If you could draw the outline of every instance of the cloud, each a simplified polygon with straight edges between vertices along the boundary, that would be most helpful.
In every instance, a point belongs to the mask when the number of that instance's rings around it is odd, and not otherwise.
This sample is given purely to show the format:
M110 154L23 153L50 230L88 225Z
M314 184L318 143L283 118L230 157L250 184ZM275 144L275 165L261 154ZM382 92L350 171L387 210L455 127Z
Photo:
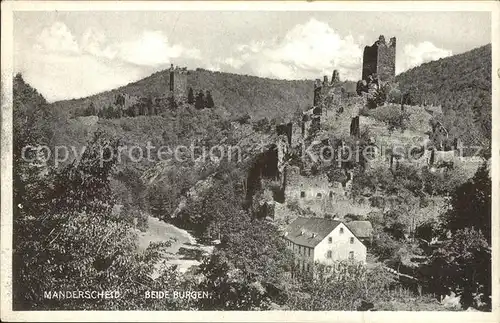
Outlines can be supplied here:
M342 78L359 79L362 54L362 49L354 40L352 36L343 37L327 24L313 18L304 24L299 24L287 32L283 39L275 39L269 42L253 42L237 45L233 54L222 62L236 69L240 69L260 76L287 79L317 78L324 74L331 75L334 69L338 69Z
M34 47L37 49L52 52L79 53L80 51L79 46L71 32L65 24L60 22L56 22L49 27L44 28L38 36L35 43Z
M342 36L327 24L313 18L303 24L297 24L283 36L263 41L250 40L246 43L233 46L226 55L202 54L199 49L179 43L172 43L162 31L144 30L136 36L125 40L111 41L101 29L89 28L77 38L64 23L56 22L42 30L33 40L16 47L15 63L17 70L25 74L28 81L50 100L65 99L86 96L117 87L140 79L158 70L165 68L173 61L178 65L207 68L212 70L283 79L313 79L332 74L334 69L339 70L341 79L357 80L361 78L362 50L366 43L363 37ZM435 46L432 42L425 41L415 44L407 44L397 50L397 73L423 63L452 55L451 51Z
M131 80L137 80L148 75L141 68L131 65L104 59L97 59L89 55L75 56L52 53L38 56L36 52L25 56L20 70L27 81L35 87L50 102L65 99L82 97L108 90L121 86Z
M125 61L139 65L150 66L155 66L168 63L173 59L182 57L184 58L199 59L201 58L201 54L199 50L195 48L185 48L184 46L177 44L170 44L167 37L160 31L144 31L140 37L132 41L124 42L117 45L118 51L118 56Z
M115 58L117 54L117 50L112 48L112 46L107 46L107 37L103 32L99 31L94 28L90 28L85 31L82 37L80 44L83 51L91 55L98 57L104 57L110 59Z
M362 57L364 45L369 45L362 34L355 39L351 35L343 37L326 23L313 18L304 24L299 24L289 30L283 38L265 42L250 41L249 43L237 45L229 57L217 60L224 67L221 69L267 77L285 79L321 78L323 74L330 76L334 69L339 70L341 79L357 80L361 79ZM417 44L408 44L398 51L396 66L397 73L427 62L452 55L452 51L438 47L428 41L424 41Z
M410 43L404 46L402 55L397 59L397 73L400 73L404 71L427 62L433 61L438 59L447 57L452 55L452 51L435 46L434 44L428 41L424 41L416 45Z
M140 79L160 69L165 68L174 58L178 64L189 62L193 63L201 59L201 53L198 49L186 47L181 44L171 44L161 31L144 30L138 37L125 41L111 43L103 32L94 28L88 28L78 40L64 23L54 22L50 27L46 27L36 36L36 40L33 46L24 50L17 50L15 62L16 72L21 72L32 85L36 88L50 101L87 96L103 91L112 89Z
M154 31L146 30L137 38L123 42L107 44L106 37L103 33L90 28L84 34L82 38L82 46L86 52L98 57L105 57L111 59L115 59L142 66L149 66L153 67L168 64L174 59L182 58L183 59L201 59L201 52L195 48L188 48L178 44L173 44L169 43L168 38L160 31Z
M219 63L222 63L230 66L236 69L240 69L245 63L243 59L233 58L234 57L229 57L219 61Z

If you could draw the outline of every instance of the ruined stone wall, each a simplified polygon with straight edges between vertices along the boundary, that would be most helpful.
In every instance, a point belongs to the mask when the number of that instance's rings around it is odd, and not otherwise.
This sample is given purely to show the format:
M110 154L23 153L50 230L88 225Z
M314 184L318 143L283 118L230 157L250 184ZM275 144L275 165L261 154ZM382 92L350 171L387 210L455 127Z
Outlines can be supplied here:
M377 75L381 83L385 83L391 81L395 75L395 62L396 38L392 37L388 43L385 40L384 36L380 36L378 41L377 41L371 46L366 46L364 50L363 57L362 79L367 81L370 75Z
M304 112L303 112L301 125L302 135L303 139L312 136L320 130L321 124L321 108L317 107L314 107Z
M394 79L395 75L395 60L396 40L394 36L389 43L381 42L378 47L377 64L377 73L379 80L382 84L385 83L390 82Z
M320 216L330 211L338 199L345 199L345 193L344 189L340 183L330 183L326 174L322 174L314 176L301 176L299 167L293 166L287 166L285 169L286 174L285 191L285 200L287 204L297 204L299 208L313 212Z
M370 46L365 46L363 54L362 80L368 80L368 76L376 73L377 71L378 51L378 47L376 43L374 45Z
M282 124L276 126L276 132L278 136L284 135L287 137L288 143L290 146L292 143L292 139L293 125L290 121L290 123Z
M323 119L323 127L327 129L330 134L338 138L345 138L351 135L351 125L354 118L358 117L365 104L364 97L358 96L350 97L345 94L342 98L334 97L325 110L328 111ZM363 125L361 122L356 124L358 129L362 129Z
M115 96L115 100L114 104L124 110L126 110L140 103L140 97L136 96L132 96L126 93L120 93ZM104 108L107 106L103 106L100 108Z
M277 154L277 173L278 171L277 177L280 184L280 187L283 188L284 186L284 178L285 178L284 174L286 162L286 157L289 152L290 145L288 139L285 135L280 135L277 140L276 144Z
M300 123L296 124L295 122L292 126L291 149L292 148L296 147L299 145L303 142L302 137L302 128Z
M320 79L316 79L314 86L313 107L314 106L318 106L320 103L322 99L322 84Z

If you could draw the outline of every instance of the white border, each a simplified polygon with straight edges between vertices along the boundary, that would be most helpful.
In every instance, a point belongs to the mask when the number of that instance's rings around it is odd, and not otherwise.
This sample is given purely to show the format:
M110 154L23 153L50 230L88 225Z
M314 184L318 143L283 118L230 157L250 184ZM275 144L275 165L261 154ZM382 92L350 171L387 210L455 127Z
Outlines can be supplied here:
M499 50L500 30L499 26L500 10L500 2L485 1L403 2L363 2L359 1L330 3L322 2L294 2L290 1L272 2L123 2L101 1L97 2L81 1L77 2L45 1L32 2L22 1L2 1L1 16L2 28L1 61L2 81L1 184L1 321L8 321L121 321L174 321L185 322L192 321L251 322L261 321L274 322L330 322L334 321L349 322L385 322L389 321L424 322L500 322L499 264L500 234L499 199L494 199L499 193L499 147L500 129L496 120L500 119L498 108L500 100L500 61ZM12 74L13 11L52 11L50 10L71 11L159 11L247 11L489 11L492 15L492 84L493 90L492 135L492 194L493 198L492 213L493 287L492 300L493 313L472 312L345 312L335 311L329 312L279 311L253 312L231 311L202 311L198 312L176 311L92 311L12 311L11 289L12 235Z

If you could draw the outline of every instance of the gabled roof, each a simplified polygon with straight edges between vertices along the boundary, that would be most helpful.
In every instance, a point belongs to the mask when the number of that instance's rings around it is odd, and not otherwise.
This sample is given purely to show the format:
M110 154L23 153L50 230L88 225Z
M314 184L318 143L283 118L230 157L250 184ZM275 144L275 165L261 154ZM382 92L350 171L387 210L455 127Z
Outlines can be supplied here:
M322 218L308 218L300 217L290 223L286 229L286 238L296 244L313 248L317 245L341 223L340 221Z
M366 238L371 237L373 231L373 227L369 221L352 221L347 223L346 224L346 225L357 238Z

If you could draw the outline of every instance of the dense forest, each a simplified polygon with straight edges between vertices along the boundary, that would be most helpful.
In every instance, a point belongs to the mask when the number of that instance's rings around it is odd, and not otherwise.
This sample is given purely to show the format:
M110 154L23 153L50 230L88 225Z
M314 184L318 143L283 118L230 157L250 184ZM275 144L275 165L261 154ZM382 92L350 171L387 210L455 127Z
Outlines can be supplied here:
M286 118L298 110L303 110L312 104L313 96L313 81L305 80L292 81L268 79L251 76L209 71L201 68L188 73L188 86L196 93L209 91L217 108L224 114L234 119L247 115L255 119L265 118ZM107 107L114 104L116 95L123 94L147 98L163 97L168 94L169 70L163 70L155 73L148 77L116 89L84 98L59 101L52 104L55 109L61 109L74 114L80 114L92 105Z
M443 112L443 122L452 137L460 137L466 145L481 145L489 148L491 140L491 113L492 109L491 92L491 73L492 53L491 44L485 46L457 55L422 64L398 75L396 79L403 93L409 93L411 104L424 105L441 105Z

